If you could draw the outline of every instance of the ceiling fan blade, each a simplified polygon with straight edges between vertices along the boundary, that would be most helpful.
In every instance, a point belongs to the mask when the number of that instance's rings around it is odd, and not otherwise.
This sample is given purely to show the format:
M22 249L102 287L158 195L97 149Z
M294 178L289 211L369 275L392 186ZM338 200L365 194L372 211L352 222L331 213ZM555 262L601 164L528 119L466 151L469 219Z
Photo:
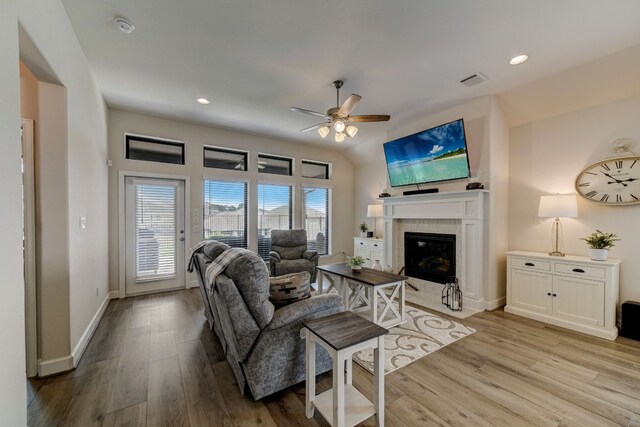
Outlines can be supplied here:
M378 122L387 121L391 118L390 117L389 115L359 115L355 116L350 116L347 120L351 122Z
M353 109L357 106L361 99L361 96L356 94L351 94L345 101L342 105L338 111L338 114L342 116L346 116L350 114Z
M329 126L332 125L328 122L323 122L325 123L320 123L300 130L300 132L307 132L319 129L320 128L325 126Z
M325 118L329 118L326 114L310 110L300 108L296 107L291 107L290 110L293 111L311 115Z

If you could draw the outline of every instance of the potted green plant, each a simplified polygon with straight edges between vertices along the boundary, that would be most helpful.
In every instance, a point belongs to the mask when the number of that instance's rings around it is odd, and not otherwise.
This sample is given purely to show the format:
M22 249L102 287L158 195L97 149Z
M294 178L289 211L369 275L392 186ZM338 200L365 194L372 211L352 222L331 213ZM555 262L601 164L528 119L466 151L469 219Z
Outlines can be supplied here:
M580 239L588 242L590 258L596 261L606 261L608 257L608 253L610 248L615 246L614 242L619 240L615 234L611 233L605 233L599 230L597 230L587 237Z
M359 272L366 261L365 260L362 256L356 255L351 257L347 257L347 260L346 265L351 268L353 272Z
M361 233L361 237L367 237L367 231L369 230L368 226L364 220L359 226L359 229Z

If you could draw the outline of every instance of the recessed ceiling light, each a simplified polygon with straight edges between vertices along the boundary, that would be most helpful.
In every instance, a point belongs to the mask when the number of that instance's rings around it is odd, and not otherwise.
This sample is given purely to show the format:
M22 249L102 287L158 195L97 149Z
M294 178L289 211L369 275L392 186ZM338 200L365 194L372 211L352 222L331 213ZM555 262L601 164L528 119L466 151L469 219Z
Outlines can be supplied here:
M528 55L524 54L519 55L512 57L509 62L511 65L516 65L520 64L524 62L528 59Z
M127 18L119 17L114 18L114 22L123 33L128 34L132 33L135 29L135 27L132 22L126 19Z
M202 105L206 105L210 104L210 102L207 98L201 97L196 99L196 102Z

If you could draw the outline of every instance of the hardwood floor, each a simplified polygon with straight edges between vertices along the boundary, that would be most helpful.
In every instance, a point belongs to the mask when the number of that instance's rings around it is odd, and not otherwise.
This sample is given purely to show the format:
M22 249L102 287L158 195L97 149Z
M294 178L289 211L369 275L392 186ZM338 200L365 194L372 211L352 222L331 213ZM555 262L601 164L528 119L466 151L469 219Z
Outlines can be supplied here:
M492 426L640 426L640 342L620 338L615 342L602 340L498 311L477 314L462 321L477 332L386 376L386 425L391 426ZM40 380L30 380L28 386L29 426L308 426L328 426L318 415L309 421L304 414L304 383L256 402L241 395L217 338L208 328L203 314L199 291L193 289L111 302L77 369L65 374ZM354 363L354 384L370 398L373 376ZM317 390L321 392L331 387L331 373L318 377ZM373 417L363 425L373 425Z

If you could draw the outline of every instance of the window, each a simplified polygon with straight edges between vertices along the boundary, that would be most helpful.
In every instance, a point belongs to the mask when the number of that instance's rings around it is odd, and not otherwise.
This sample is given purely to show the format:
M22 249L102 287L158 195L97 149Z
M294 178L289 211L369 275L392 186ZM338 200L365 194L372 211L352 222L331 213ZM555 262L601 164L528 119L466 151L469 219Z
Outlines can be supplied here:
M205 146L203 154L203 167L223 169L246 171L247 169L247 163L248 153L244 151L239 151L214 147L209 147Z
M247 248L247 182L242 182L204 180L204 209L203 224L204 238L211 238L225 243L233 247Z
M305 160L302 160L302 177L306 178L310 178L323 179L328 180L330 177L330 164L324 163Z
M291 158L277 156L264 154L258 154L258 171L261 173L265 173L281 175L292 176L293 172L293 159Z
M303 187L303 205L304 227L307 232L307 244L309 250L316 250L319 254L324 255L329 253L329 210L330 190L326 188Z
M181 142L153 138L134 135L129 134L125 134L125 153L127 159L176 164L184 165L185 157L185 144Z
M258 254L265 260L269 260L269 255L271 243L271 229L291 229L293 224L292 209L293 205L292 201L293 187L289 185L258 184Z

